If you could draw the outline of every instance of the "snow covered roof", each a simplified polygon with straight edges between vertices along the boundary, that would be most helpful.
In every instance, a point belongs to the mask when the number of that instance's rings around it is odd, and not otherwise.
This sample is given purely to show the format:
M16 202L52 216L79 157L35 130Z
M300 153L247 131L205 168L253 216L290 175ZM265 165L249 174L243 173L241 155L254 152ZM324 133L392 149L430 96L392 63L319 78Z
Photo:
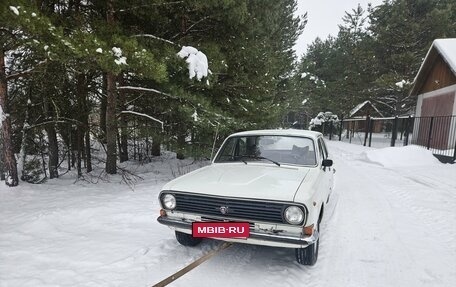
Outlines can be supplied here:
M451 70L456 74L456 38L450 38L448 39L438 39L434 40L433 44L437 49L448 64Z
M412 96L418 93L424 83L424 79L427 75L430 69L432 64L439 54L447 64L449 68L456 76L456 38L447 38L445 39L435 39L428 52L414 80L414 84L410 93Z
M381 117L383 117L382 113L370 102L372 101L367 100L359 104L350 111L349 116L350 117L351 117L355 114L361 109L365 106L369 104Z

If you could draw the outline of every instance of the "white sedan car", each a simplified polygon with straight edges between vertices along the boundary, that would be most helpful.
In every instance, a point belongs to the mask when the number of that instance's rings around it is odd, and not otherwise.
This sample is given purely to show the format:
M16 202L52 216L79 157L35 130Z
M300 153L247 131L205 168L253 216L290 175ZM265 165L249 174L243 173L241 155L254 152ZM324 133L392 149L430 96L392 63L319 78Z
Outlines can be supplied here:
M162 209L158 218L159 222L175 230L177 241L186 246L195 246L201 241L201 237L196 237L192 228L193 223L234 222L248 223L249 235L244 238L213 236L218 239L227 241L290 248L295 248L296 259L299 264L312 265L316 263L318 255L321 222L332 191L334 169L321 133L302 130L257 130L232 134L225 140L211 164L175 179L165 185L159 196Z

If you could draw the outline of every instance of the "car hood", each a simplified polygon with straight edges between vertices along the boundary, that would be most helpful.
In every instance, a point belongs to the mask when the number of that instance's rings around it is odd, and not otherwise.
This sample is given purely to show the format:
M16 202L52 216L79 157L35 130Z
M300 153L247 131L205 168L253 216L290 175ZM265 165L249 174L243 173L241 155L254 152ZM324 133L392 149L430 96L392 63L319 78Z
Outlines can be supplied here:
M175 179L164 186L163 190L169 190L195 193L208 195L272 200L287 201L293 201L295 194L301 183L309 171L309 168L301 167L277 166L273 164L241 163L229 163L225 164L214 164L197 170Z

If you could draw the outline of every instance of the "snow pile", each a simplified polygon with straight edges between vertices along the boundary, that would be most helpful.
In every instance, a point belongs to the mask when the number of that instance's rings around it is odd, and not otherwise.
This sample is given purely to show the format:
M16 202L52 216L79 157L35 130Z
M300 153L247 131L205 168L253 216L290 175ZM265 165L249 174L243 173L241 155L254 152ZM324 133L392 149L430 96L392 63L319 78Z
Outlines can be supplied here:
M183 59L187 57L186 62L188 65L189 74L189 78L192 79L196 76L197 80L200 81L203 77L207 77L209 72L208 67L208 61L206 55L200 51L193 47L189 46L183 46L181 50L176 54Z
M388 168L411 166L431 166L441 163L433 156L432 152L423 148L418 146L410 145L411 146L397 147L391 147L380 149L365 151L360 155L364 161L375 163Z

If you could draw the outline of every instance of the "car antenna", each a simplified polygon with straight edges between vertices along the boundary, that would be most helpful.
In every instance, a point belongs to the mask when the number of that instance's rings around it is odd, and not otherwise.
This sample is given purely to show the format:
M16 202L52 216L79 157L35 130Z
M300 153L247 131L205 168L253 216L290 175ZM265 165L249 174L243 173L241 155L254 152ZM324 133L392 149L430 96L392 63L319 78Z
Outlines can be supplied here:
M218 135L218 131L219 125L217 125L215 135L212 149L211 154L210 161L212 162L214 154L215 146Z

